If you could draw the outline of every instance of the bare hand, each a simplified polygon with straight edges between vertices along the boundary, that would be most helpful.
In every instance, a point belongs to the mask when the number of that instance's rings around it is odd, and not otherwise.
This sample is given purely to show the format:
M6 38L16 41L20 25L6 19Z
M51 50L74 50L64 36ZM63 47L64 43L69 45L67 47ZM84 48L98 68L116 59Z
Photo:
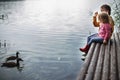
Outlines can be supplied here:
M107 44L107 41L105 40L104 39L103 44Z
M98 12L95 12L94 16L97 16L98 14Z

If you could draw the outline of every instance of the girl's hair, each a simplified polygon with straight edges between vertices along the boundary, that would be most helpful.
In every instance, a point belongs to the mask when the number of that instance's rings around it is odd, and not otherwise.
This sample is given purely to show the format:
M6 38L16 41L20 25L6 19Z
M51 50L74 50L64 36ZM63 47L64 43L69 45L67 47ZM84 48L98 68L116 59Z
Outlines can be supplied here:
M98 20L103 23L109 23L109 15L107 13L101 12L103 13L98 14Z
M101 8L107 10L109 15L111 14L111 7L109 5L105 4L101 6Z

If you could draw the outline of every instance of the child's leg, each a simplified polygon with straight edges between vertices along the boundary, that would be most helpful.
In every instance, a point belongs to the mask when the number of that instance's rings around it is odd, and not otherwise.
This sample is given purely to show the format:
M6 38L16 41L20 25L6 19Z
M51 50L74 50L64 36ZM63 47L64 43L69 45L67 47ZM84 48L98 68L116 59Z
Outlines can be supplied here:
M96 37L91 38L89 42L88 41L88 45L90 45L94 42L99 43L103 43L103 41L104 39L98 36Z
M88 45L88 44L92 38L99 36L98 35L98 33L95 33L95 34L88 36L87 41L87 43L84 48L80 48L80 51L87 53L90 47L90 45Z
M98 35L98 33L94 33L96 34L93 34L89 36L88 36L87 40L87 44L93 37L97 37Z

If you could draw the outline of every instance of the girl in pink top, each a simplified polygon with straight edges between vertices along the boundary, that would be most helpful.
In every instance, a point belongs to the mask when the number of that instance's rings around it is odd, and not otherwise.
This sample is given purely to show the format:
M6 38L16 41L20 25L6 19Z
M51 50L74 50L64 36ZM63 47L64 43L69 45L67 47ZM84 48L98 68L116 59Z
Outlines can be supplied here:
M91 35L88 37L86 46L84 48L80 48L80 51L87 53L89 49L90 46L93 42L102 43L106 44L107 42L110 38L112 33L110 32L112 32L111 29L112 31L111 26L109 23L109 15L106 13L101 13L98 15L98 19L100 23L99 31L98 34L95 34Z

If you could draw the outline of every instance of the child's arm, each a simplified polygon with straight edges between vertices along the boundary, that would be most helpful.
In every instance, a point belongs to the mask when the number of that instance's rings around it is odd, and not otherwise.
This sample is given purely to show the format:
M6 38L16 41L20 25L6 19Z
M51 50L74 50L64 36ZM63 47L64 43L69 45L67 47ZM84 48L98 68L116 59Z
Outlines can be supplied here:
M111 27L112 26L108 25L106 26L105 27L105 33L106 31L105 36L103 42L105 45L107 42L109 38L110 40L111 32Z
M110 24L112 28L112 34L114 31L114 24L115 26L113 18L111 16L109 17L110 21Z
M98 12L95 12L94 16L93 17L93 24L95 27L99 27L99 25L100 27L99 22L97 22L97 18Z

